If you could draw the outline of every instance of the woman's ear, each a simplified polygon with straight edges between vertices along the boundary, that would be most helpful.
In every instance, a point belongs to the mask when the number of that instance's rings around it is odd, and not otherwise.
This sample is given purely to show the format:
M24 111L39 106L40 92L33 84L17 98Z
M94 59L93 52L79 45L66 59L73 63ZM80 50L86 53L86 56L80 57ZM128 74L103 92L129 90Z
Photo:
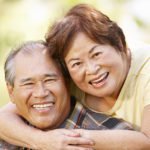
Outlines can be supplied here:
M131 64L131 59L132 55L131 57L131 52L130 48L127 48L127 57L129 64L129 68Z
M130 48L127 48L127 56L130 60L131 58L131 52Z
M7 82L6 85L7 85L7 89L9 94L10 99L14 104L14 88L11 84L10 86L10 83Z

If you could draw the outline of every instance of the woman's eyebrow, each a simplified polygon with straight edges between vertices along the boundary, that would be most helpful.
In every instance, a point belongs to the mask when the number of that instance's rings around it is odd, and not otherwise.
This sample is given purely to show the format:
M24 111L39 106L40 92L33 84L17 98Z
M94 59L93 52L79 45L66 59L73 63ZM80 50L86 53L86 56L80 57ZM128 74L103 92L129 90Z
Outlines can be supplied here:
M91 53L100 45L96 45L92 47L89 51L89 53Z
M69 63L72 61L76 61L80 59L78 58L72 58L68 60L68 64Z

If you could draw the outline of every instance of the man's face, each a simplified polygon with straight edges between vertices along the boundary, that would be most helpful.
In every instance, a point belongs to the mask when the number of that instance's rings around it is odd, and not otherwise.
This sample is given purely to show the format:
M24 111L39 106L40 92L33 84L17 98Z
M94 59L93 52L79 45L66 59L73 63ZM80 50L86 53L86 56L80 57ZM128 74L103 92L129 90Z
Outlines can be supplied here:
M38 53L28 54L24 54L20 53L16 56L15 61L15 76L14 87L9 86L8 84L9 93L12 101L15 103L20 114L24 118L30 123L35 126L41 129L46 129L58 127L64 120L67 116L69 112L70 106L70 97L67 90L62 74L61 75L60 70L54 61L45 54L47 53L36 52Z

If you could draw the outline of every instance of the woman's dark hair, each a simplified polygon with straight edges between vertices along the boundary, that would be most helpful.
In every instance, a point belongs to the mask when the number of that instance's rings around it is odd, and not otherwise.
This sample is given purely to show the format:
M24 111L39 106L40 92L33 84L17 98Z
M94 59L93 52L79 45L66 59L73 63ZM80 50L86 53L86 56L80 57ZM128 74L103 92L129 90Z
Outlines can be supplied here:
M79 4L70 9L63 19L57 22L51 27L46 35L46 43L47 41L49 47L53 50L53 54L61 60L63 60L65 54L69 48L70 48L77 33L82 32L87 35L90 39L97 43L102 44L108 44L114 47L118 52L122 52L126 54L127 51L125 38L124 34L122 30L114 21L110 20L108 16L105 15L101 12L90 6L86 4Z

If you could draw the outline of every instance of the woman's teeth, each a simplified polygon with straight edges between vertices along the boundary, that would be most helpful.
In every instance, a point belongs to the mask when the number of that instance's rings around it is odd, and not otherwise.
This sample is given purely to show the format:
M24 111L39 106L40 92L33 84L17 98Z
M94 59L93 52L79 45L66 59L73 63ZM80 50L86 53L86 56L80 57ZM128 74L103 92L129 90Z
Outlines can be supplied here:
M109 73L107 72L101 75L100 76L100 77L94 80L90 81L90 85L91 84L95 86L99 84L107 78Z

